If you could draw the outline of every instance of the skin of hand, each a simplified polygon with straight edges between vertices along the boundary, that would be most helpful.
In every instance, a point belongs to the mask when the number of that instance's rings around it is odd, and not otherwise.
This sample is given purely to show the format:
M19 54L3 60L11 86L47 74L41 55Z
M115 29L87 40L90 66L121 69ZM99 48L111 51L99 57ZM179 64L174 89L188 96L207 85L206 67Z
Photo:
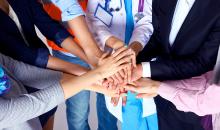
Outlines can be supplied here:
M157 96L157 93L160 86L161 82L152 80L147 78L142 78L136 81L134 81L133 85L129 84L131 85L126 85L125 88L127 91L130 91L138 93L137 96L137 98L148 98Z
M132 65L129 65L126 69L127 74L125 78L124 78L125 80L123 85L127 85L125 84L130 83L133 81L135 81L141 78L142 76L142 65L137 65L136 67L136 62L136 57L138 54L143 48L142 44L136 41L135 41L129 45L129 48L133 50L134 56L132 59L135 59L135 60L131 61L134 62L131 64L135 64L134 68ZM118 97L114 97L113 99L112 97L111 104L112 102L114 106L117 106L119 99ZM122 105L126 105L127 97L123 97L122 101Z
M74 34L77 38L79 42L79 44L84 51L88 59L90 65L93 65L91 66L96 67L97 64L99 59L102 55L103 53L98 46L98 45L94 39L88 27L84 16L82 15L81 15L67 22L67 23L70 28L74 33Z
M134 55L133 56L132 60L130 61L133 65L133 67L130 66L128 67L124 70L119 71L114 77L111 78L114 80L114 84L126 84L127 82L131 82L131 69L134 67L136 67L136 52L133 51L133 47L136 51L137 50L137 46L136 43L132 43L131 45L131 49L130 47L128 48L132 50ZM114 50L116 50L120 48L125 46L125 43L121 40L116 37L112 36L106 41L106 45L113 49Z
M102 69L102 73L101 74L103 75L103 79L111 76L118 72L118 71L123 69L127 67L129 65L128 61L130 61L132 57L132 52L125 47L124 47L122 48L121 48L116 51L111 55L109 57L109 54L105 53L101 58L98 64L100 70L101 69ZM114 68L116 69L113 69ZM107 75L109 76L106 76Z
M142 75L143 71L143 69L141 64L138 64L137 67L132 70L132 74L131 79L132 82L136 81L141 78L142 78L143 73Z
M69 99L68 98L83 90L95 90L95 88L93 88L92 84L96 83L100 80L104 79L113 75L119 71L120 70L124 68L128 65L127 63L131 58L132 57L127 55L130 53L128 49L127 51L127 48L122 48L118 50L110 56L107 55L109 54L103 54L99 62L98 67L82 75L77 77L72 75L66 74L64 74L60 82L62 88L65 96L65 99ZM85 87L76 87L78 86L87 86ZM88 82L83 82L86 80Z

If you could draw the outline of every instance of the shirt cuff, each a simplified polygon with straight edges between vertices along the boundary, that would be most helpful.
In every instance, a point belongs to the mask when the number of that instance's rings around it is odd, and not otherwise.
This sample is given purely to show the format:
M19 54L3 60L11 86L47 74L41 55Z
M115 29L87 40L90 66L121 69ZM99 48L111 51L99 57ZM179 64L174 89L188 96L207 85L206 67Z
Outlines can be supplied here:
M142 63L143 72L142 73L142 77L149 77L147 78L151 77L151 73L150 62L142 62L141 65Z
M35 61L35 65L42 68L46 68L48 63L49 57L50 54L48 49L46 48L40 48L36 51L38 51L37 56Z

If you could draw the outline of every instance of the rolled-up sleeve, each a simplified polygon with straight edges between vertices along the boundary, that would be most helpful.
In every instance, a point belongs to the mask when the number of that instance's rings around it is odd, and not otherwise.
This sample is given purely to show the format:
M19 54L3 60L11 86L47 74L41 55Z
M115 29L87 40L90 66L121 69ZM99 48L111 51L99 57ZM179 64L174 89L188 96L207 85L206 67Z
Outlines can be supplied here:
M36 0L28 0L28 5L29 5L32 12L33 20L34 23L44 36L48 39L54 41L57 45L61 47L62 42L67 38L72 36L70 34L59 22L53 20L44 10L42 5Z
M62 13L61 15L62 17L62 21L68 21L73 19L79 16L84 15L85 15L85 14L77 0L52 0L50 1L54 3L52 4L54 4L58 7L59 7Z
M140 43L143 47L144 48L146 44L147 44L150 39L153 32L152 17L152 0L146 0L146 4L144 10L144 17L135 24L134 29L130 42L130 44L136 41Z
M48 61L49 57L50 54L48 49L47 49L45 45L45 48L38 48L28 47L25 43L23 39L19 38L17 38L17 39L10 35L5 34L7 33L1 32L0 33L0 39L1 43L0 52L17 60L22 61L29 64L37 66L42 68L46 68L47 66ZM6 36L7 38L7 39L5 38Z

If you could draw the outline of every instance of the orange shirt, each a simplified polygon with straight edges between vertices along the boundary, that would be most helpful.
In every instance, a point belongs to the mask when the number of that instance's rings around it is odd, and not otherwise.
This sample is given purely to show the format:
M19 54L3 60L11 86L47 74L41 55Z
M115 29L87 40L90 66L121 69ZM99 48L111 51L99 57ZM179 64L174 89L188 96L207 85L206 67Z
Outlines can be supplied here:
M48 13L50 17L57 21L61 22L61 12L59 8L57 7L52 3L46 3L44 6L44 10ZM53 41L47 40L48 45L54 50L61 50L65 52L68 52L65 49L61 48L54 43ZM79 3L85 12L86 9L88 0L78 0L79 2ZM74 35L73 31L70 30L72 29L68 29L69 32L73 35ZM74 40L77 44L78 42L77 38L74 38Z

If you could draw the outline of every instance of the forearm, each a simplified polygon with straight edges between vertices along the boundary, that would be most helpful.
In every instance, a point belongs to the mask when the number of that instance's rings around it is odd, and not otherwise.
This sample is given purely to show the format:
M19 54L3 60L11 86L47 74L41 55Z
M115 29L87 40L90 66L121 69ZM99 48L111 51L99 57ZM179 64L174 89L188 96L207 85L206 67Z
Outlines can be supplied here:
M81 47L82 47L85 53L88 58L88 59L92 65L96 65L98 61L102 54L102 52L99 48L90 31L85 20L85 17L83 16L79 16L75 18L69 21L68 20L68 24L71 30L73 30L74 34L77 38Z
M143 47L141 43L137 41L132 42L129 46L134 52L135 52L136 56L138 55L141 50L142 52Z
M51 56L49 56L48 65L47 63L47 68L52 69L58 71L64 72L70 74L76 75L78 76L83 74L87 72L89 69L83 67L79 65L73 64L69 62L67 62L58 58Z
M105 45L106 45L111 48L115 50L116 50L124 46L123 40L122 42L120 39L119 39L113 36L111 36L111 37L107 39Z
M75 55L81 59L88 63L88 58L87 58L85 53L81 47L76 43L74 41L71 37L66 38L63 42L62 41L61 47L65 49L72 54Z
M92 84L97 82L97 81L102 79L102 78L99 73L96 72L96 70L92 70L87 73L81 76L79 76L79 77L67 74L64 74L61 80L61 85L64 92L65 98L65 99L69 99L67 98L71 97L77 93L83 90L91 90L89 89Z

